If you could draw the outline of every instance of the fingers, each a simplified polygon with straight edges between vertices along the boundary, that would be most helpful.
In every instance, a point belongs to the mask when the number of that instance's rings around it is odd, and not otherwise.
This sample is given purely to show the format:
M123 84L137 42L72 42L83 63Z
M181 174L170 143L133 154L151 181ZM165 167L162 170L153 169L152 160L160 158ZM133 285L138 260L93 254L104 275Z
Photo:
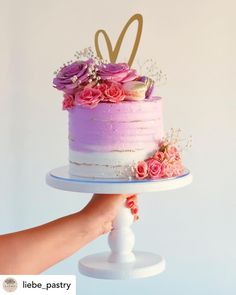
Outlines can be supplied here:
M131 209L132 208L136 206L137 204L137 196L135 195L128 197L126 201L126 207Z
M131 213L133 214L134 218L135 221L139 219L139 209L137 205L132 208L131 209Z
M136 204L138 199L136 194L134 194L132 195L128 197L127 196L127 200L128 202L132 200L132 202L133 200Z
M138 216L139 210L137 203L138 202L137 195L135 194L127 198L126 205L129 209L130 207L131 212L134 217L134 219L135 221L139 219L139 214Z

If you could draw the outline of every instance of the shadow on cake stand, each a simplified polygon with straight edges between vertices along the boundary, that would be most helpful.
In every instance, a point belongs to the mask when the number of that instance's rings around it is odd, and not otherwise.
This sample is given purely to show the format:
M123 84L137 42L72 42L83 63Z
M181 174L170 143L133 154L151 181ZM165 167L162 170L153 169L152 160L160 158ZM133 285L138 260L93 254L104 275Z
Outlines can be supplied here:
M121 279L142 278L156 275L165 270L165 262L164 258L156 254L138 251L132 251L134 246L135 239L134 234L130 227L133 222L133 217L129 208L126 208L124 200L124 206L122 206L118 215L113 223L113 229L108 236L108 241L111 251L90 255L83 258L79 261L79 269L82 274L91 277L103 279ZM55 169L49 172L46 177L46 181L48 185L57 189L68 191L90 193L99 193L110 194L114 193L123 194L153 192L171 190L186 186L192 182L192 176L187 168L184 173L177 177L155 180L121 180L95 179L77 178L70 175L68 166L63 166Z

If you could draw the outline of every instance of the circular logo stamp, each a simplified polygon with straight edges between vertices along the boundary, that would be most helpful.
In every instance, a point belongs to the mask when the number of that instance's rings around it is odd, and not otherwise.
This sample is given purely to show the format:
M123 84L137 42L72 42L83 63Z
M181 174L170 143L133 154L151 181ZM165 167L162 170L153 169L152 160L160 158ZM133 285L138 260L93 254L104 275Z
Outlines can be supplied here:
M17 282L14 278L8 277L10 278L6 278L3 282L3 289L7 292L14 292L17 288L18 284L17 286Z

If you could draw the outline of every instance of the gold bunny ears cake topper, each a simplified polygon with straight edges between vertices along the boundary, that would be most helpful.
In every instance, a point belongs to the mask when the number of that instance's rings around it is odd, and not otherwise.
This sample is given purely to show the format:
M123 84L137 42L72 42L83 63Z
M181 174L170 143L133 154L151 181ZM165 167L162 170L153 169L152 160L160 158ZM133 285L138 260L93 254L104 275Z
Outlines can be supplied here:
M128 61L128 65L131 67L132 64L136 55L137 51L140 41L142 32L143 24L143 18L141 14L134 14L128 21L121 32L114 48L113 48L109 37L105 30L99 29L95 34L95 47L97 55L100 59L104 59L101 53L99 45L99 41L98 39L100 34L102 34L103 35L106 42L107 47L110 60L110 62L115 63L117 59L121 46L122 42L127 31L131 24L135 21L139 22L138 23L136 36L134 44L130 57Z

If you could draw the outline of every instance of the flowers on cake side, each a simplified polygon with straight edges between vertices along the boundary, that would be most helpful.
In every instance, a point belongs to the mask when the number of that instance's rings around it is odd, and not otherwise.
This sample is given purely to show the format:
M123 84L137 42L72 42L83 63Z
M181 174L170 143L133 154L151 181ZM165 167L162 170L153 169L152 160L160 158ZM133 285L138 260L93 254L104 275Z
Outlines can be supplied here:
M84 56L89 56L86 60L79 59L64 66L56 73L56 76L53 80L54 87L64 93L63 108L65 110L71 109L75 106L78 105L90 108L96 107L98 103L104 102L117 103L126 100L132 100L137 101L151 98L154 86L154 81L150 78L138 75L135 69L131 69L127 63L106 63L93 56L90 49Z
M139 161L133 168L133 173L135 178L140 180L147 179L151 179L155 180L155 179L175 177L180 175L184 173L185 168L182 161L181 156L181 152L186 149L190 148L192 143L192 138L186 139L180 139L180 135L181 131L180 129L176 130L172 128L167 134L165 138L160 142L156 151L152 156L147 159ZM180 145L180 142L185 142L184 146Z
M176 147L168 144L162 143L156 153L151 157L143 161L139 161L135 167L135 177L140 180L145 179L156 179L174 177L182 174L184 170L184 167L178 151Z

